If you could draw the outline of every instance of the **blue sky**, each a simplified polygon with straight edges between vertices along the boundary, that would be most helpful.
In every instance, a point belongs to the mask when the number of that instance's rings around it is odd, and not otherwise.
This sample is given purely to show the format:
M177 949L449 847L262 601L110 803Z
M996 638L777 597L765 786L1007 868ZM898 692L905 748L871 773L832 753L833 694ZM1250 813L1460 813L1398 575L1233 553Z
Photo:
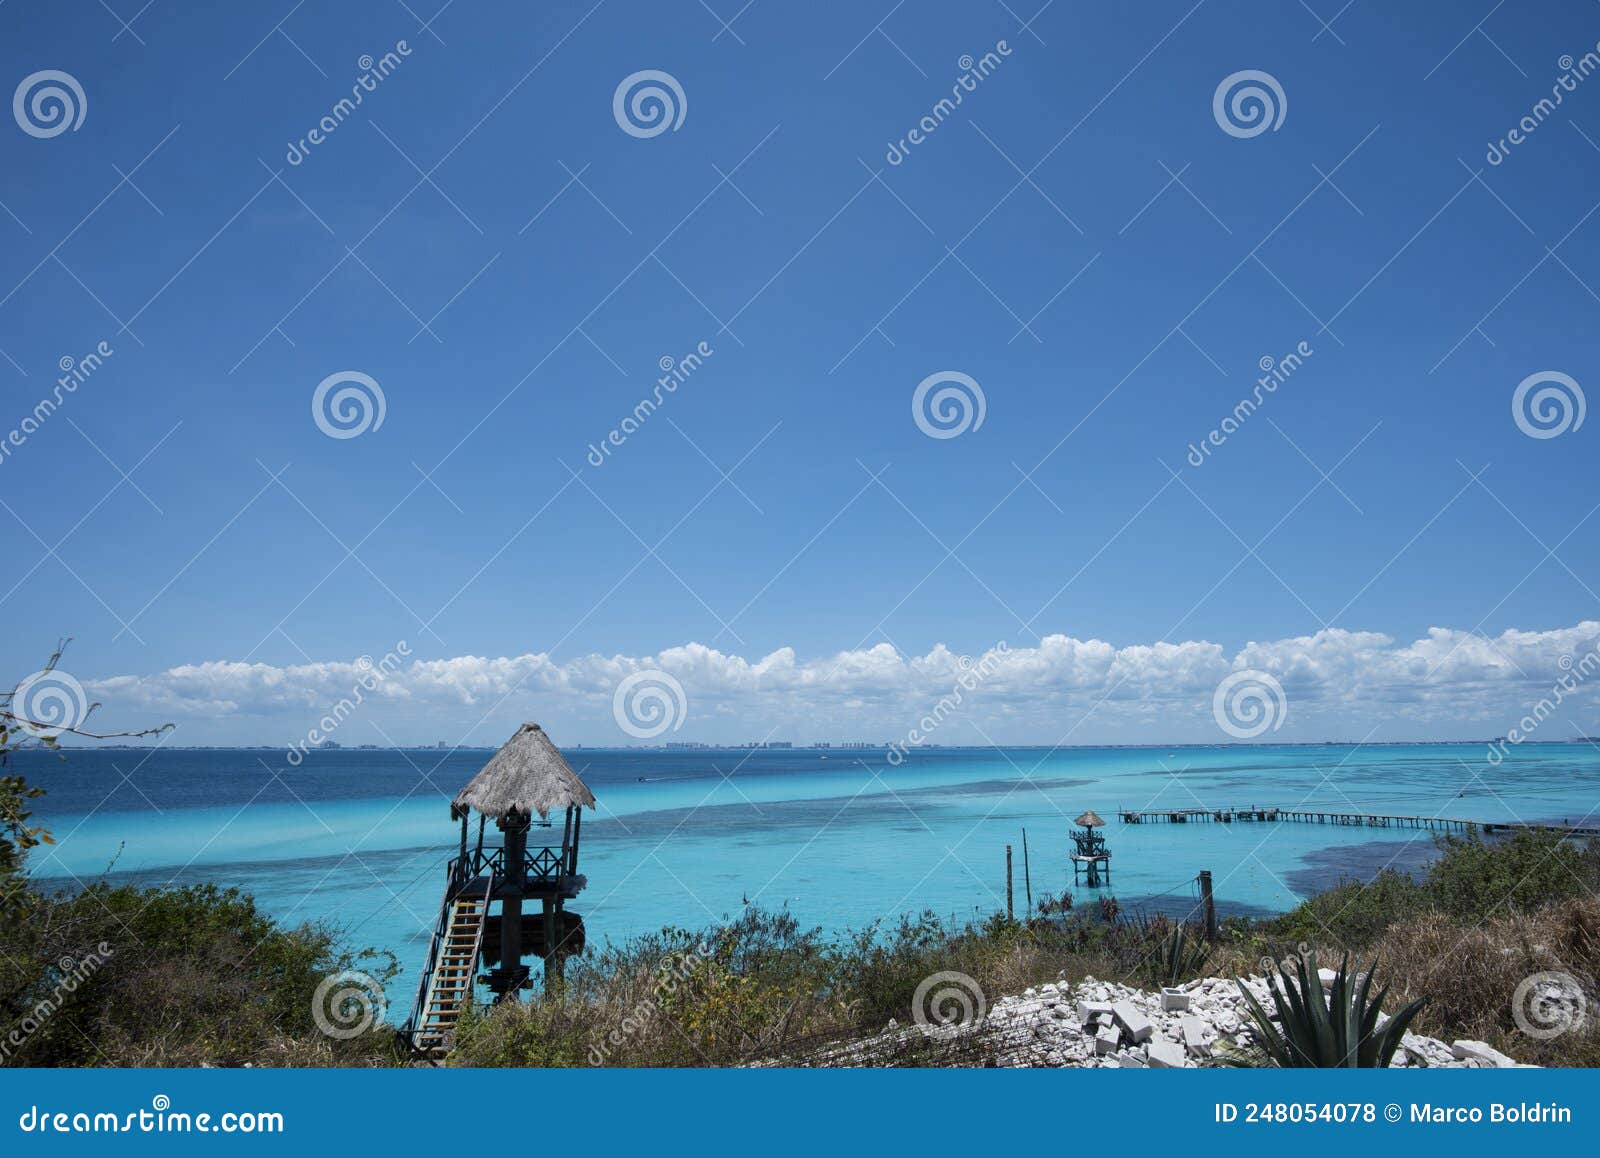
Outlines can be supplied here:
M942 680L904 661L937 653L1046 652L1051 635L1123 649L1205 643L1214 649L1116 688L1106 672L1018 671L962 740L1216 739L1209 690L1227 670L1275 663L1292 708L1278 738L1497 734L1595 633L1594 425L1533 439L1512 420L1512 392L1528 375L1555 370L1591 386L1600 331L1600 79L1581 80L1498 165L1485 156L1600 38L1596 6L1252 4L751 4L280 3L266 6L15 1L0 9L0 76L10 88L43 69L70 73L87 103L81 126L49 137L0 124L0 437L50 393L60 360L110 345L104 365L2 460L7 669L24 676L67 634L67 669L106 704L106 725L172 717L190 742L273 742L310 724L353 660L406 646L445 690L430 698L410 685L351 722L348 740L497 739L510 720L541 717L588 744L621 740L606 687L629 670L667 670L686 688L690 716L670 738L890 736ZM917 383L943 370L970 375L985 398L981 428L929 438L911 416ZM312 420L312 392L341 370L370 375L385 398L381 427L332 439ZM1253 136L1230 135L1212 114L1218 84L1242 69L1269 72L1285 94L1282 124ZM678 128L640 138L613 117L615 89L641 69L670 73L685 96ZM714 353L598 468L585 456L653 390L660 361L704 344ZM1304 343L1313 352L1200 467L1184 461L1276 360ZM1454 686L1408 648L1434 628L1496 642ZM297 165L285 155L401 40L400 64ZM998 63L899 165L885 156L1000 41ZM743 668L787 647L812 675L774 683ZM900 663L851 684L860 656L884 644ZM1600 727L1584 705L1561 732Z

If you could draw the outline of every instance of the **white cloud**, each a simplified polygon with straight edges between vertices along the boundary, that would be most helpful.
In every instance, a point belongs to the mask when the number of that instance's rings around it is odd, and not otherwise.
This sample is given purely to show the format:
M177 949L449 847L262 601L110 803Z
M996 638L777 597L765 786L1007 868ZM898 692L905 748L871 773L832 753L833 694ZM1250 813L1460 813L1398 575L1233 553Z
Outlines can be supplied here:
M407 660L364 692L341 741L416 741L432 736L488 742L522 719L535 718L560 727L567 742L625 743L610 714L616 684L633 672L660 668L678 679L690 699L687 721L674 738L721 741L757 738L776 728L776 739L884 739L900 733L952 689L972 663L989 674L965 694L941 742L1052 743L1072 728L1072 742L1223 741L1210 715L1211 693L1228 672L1255 668L1275 675L1290 697L1289 724L1271 738L1282 740L1361 737L1377 724L1392 737L1470 737L1498 732L1563 675L1562 656L1576 658L1600 646L1600 620L1549 631L1507 631L1494 638L1440 627L1403 646L1386 634L1332 629L1301 637L1250 642L1233 655L1209 640L1126 646L1051 634L1032 646L1002 646L965 660L941 643L922 655L905 656L888 644L804 660L786 646L754 661L694 642L641 657L588 655L560 661L544 654ZM351 661L284 666L209 660L143 676L128 675L85 682L120 722L158 716L176 721L193 742L268 742L303 729L353 692L366 670ZM1587 687L1575 701L1590 713L1573 728L1597 731Z

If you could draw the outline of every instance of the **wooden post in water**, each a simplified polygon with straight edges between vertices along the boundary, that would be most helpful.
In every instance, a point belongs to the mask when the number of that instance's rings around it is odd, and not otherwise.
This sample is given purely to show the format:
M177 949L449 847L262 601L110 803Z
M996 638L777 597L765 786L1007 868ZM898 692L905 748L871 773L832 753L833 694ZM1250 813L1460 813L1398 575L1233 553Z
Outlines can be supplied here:
M1201 870L1198 877L1206 939L1215 940L1218 932L1211 870Z
M1022 838L1024 858L1025 893L1027 905L1027 916L1031 919L1033 912L1033 905L1031 893L1031 875L1030 871L1028 847L1025 827L1022 831Z
M1013 887L1013 854L1011 844L1006 844L1006 903L1008 920L1014 920Z

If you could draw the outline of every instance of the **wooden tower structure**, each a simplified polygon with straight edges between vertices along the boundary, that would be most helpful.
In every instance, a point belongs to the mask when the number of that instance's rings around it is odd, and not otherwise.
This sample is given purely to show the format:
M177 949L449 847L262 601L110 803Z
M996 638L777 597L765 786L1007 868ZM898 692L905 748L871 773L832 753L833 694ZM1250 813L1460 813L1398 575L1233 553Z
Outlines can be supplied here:
M545 988L560 982L564 957L584 949L582 916L564 907L587 883L577 869L582 809L595 806L595 798L539 725L526 722L451 801L451 818L460 822L459 852L448 863L445 891L406 1030L415 1048L434 1055L445 1052L479 976L498 1001L515 1000L532 982L526 957L542 958ZM498 845L485 846L485 829L491 820L501 836ZM474 811L478 817L476 843L469 849L470 820ZM562 816L560 843L556 844L554 814Z
M1074 846L1072 858L1075 885L1084 884L1091 889L1110 884L1109 861L1111 854L1105 843L1104 837L1097 830L1105 825L1105 821L1090 809L1074 820L1079 827L1070 831Z

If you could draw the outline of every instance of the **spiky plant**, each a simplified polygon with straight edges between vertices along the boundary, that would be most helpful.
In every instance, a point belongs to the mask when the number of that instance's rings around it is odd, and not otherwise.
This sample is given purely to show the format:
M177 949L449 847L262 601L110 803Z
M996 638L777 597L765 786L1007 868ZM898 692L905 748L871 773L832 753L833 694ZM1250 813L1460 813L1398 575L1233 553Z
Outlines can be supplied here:
M1200 975L1211 955L1211 949L1203 940L1195 936L1184 923L1175 924L1142 961L1144 975L1154 984L1162 986L1175 986L1186 980Z
M1314 952L1297 961L1294 974L1281 964L1270 985L1277 1016L1277 1024L1241 980L1237 982L1249 1008L1261 1049L1270 1065L1286 1068L1387 1068L1407 1028L1426 1003L1426 997L1412 1002L1379 1025L1380 1010L1388 991L1387 985L1374 997L1369 997L1377 962L1357 981L1352 979L1345 956L1325 997L1320 980Z

